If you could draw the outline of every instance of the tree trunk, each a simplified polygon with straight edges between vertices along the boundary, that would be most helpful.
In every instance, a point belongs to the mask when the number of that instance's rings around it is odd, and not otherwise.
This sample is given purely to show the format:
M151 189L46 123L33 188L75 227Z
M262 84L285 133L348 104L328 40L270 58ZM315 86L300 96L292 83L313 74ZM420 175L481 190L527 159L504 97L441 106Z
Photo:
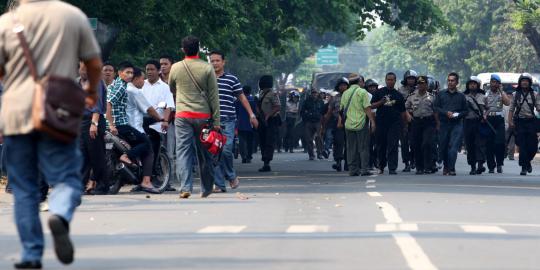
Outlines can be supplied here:
M524 25L523 29L523 33L527 38L530 42L534 49L537 55L538 59L540 59L540 34L538 30L529 22L528 22Z

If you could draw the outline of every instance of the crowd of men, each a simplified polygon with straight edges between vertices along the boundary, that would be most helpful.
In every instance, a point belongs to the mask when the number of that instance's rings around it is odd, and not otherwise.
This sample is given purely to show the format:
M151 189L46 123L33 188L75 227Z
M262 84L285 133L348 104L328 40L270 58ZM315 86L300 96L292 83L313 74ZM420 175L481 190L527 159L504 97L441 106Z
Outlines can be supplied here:
M514 159L513 140L519 148L519 164L522 176L532 172L531 162L538 150L538 120L534 111L540 111L539 96L532 88L533 78L529 73L521 73L514 93L503 91L500 75L491 74L488 89L484 90L480 79L473 75L466 81L464 91L459 91L460 76L451 72L447 78L447 89L440 89L439 83L431 76L420 76L412 69L403 74L402 86L397 87L397 75L391 72L386 75L384 88L372 79L366 80L356 73L337 81L333 94L325 96L313 88L304 103L299 102L294 93L287 102L286 131L285 145L295 145L289 139L294 129L295 117L301 117L304 128L303 142L310 160L314 160L314 141L317 149L317 158L324 159L329 157L327 138L331 138L335 163L331 167L337 171L347 170L351 176L362 175L383 174L388 166L388 174L397 174L399 151L404 165L403 172L415 170L417 174L431 174L443 169L443 175L456 175L456 155L463 149L466 153L471 175L490 173L502 173L505 158ZM295 115L299 108L300 116Z

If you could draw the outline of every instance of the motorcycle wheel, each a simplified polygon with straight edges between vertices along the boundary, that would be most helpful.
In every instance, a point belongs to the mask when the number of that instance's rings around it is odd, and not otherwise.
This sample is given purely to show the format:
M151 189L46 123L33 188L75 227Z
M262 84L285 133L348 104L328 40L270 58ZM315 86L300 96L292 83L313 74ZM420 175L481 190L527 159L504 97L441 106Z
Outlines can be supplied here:
M122 186L122 181L120 176L116 168L118 164L118 159L112 150L107 150L106 153L105 157L106 165L106 178L108 181L109 190L108 193L109 194L113 195L118 194Z
M156 166L155 170L156 174L152 178L152 183L156 189L158 189L161 193L166 191L170 181L172 172L172 166L171 161L167 154L166 150L162 147L160 151L159 157L157 163L156 161Z

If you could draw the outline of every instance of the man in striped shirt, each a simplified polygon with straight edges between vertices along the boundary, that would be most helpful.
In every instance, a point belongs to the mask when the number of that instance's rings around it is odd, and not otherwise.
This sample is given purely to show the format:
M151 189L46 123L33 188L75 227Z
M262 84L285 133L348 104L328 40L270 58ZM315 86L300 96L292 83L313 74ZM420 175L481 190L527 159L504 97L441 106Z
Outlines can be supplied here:
M258 122L255 115L252 110L248 100L244 94L240 83L237 77L224 71L225 61L225 57L224 53L217 51L213 51L210 55L210 59L215 71L218 83L220 107L220 120L223 127L223 132L227 140L219 163L215 168L215 186L214 193L226 192L225 180L229 181L230 186L233 190L239 186L240 182L233 167L233 148L236 120L235 100L238 99L250 116L250 121L254 128L258 128Z

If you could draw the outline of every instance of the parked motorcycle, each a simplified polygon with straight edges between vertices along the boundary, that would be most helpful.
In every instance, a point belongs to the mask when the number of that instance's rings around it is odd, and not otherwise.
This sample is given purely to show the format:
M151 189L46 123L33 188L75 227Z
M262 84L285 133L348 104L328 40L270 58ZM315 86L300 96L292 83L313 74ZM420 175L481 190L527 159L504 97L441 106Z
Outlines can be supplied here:
M105 134L106 152L106 163L110 188L109 189L109 194L118 194L123 185L139 185L142 181L143 175L142 163L140 160L136 160L130 165L125 164L119 160L120 157L132 148L125 140L123 140L119 137L114 135L107 130ZM155 153L158 157L158 158L154 167L154 174L151 178L151 181L154 186L160 193L166 190L171 178L172 170L172 165L164 146L160 146L159 153Z

